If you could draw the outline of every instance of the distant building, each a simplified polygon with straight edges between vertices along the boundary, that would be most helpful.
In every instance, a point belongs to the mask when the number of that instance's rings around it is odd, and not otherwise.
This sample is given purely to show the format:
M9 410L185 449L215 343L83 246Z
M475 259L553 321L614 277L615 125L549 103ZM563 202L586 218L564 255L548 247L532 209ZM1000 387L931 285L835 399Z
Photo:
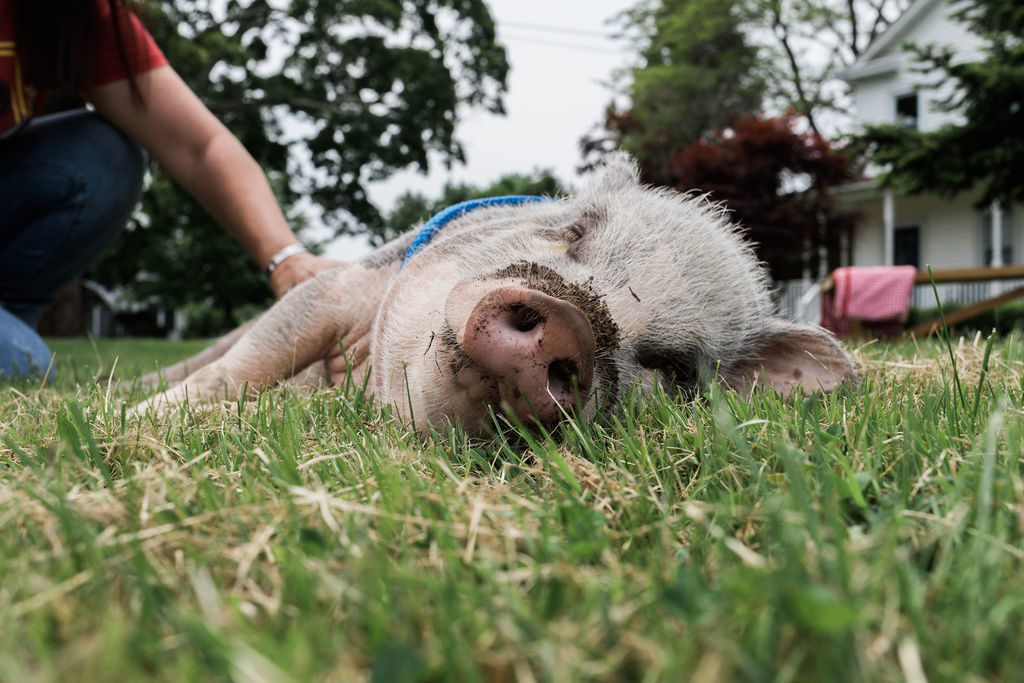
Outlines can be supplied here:
M874 176L836 189L840 200L863 214L848 252L853 265L912 265L922 268L929 265L936 269L981 266L999 266L1021 261L1024 242L1019 209L996 204L978 208L978 193L965 193L951 200L927 195L903 196L897 189L878 190ZM961 61L972 61L982 57L983 40L949 17L963 3L940 0L916 0L841 76L851 87L857 121L865 124L894 123L928 132L958 119L957 114L937 111L932 104L950 94L949 85L937 89L928 84L936 79L934 74L915 72L914 56L901 49L905 42L951 46ZM875 176L877 168L868 173Z

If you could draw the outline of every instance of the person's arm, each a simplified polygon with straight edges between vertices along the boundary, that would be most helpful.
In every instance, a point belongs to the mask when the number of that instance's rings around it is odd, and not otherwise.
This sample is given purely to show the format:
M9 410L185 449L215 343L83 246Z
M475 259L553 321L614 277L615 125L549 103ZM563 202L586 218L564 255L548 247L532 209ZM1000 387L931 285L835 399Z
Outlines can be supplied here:
M209 211L221 225L243 245L262 270L283 247L298 243L281 210L262 170L241 144L208 109L168 65L135 76L145 104L134 99L127 79L91 88L86 94L96 111L145 149L165 170ZM319 272L339 264L307 253L299 253L282 262L270 276L270 285L277 297Z

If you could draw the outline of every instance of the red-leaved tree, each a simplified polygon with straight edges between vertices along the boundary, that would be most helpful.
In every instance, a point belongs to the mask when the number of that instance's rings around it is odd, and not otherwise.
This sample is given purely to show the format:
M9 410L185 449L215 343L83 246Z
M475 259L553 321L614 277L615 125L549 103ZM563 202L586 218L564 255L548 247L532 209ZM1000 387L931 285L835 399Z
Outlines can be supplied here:
M720 202L728 208L734 221L744 226L760 258L767 263L775 280L798 279L806 266L814 276L822 265L827 272L839 266L843 234L851 234L857 214L838 206L830 189L852 178L847 157L812 130L800 131L800 116L788 115L775 118L737 117L729 128L705 137L671 154L668 177L659 177L655 181L682 191L696 190L709 193L712 201Z

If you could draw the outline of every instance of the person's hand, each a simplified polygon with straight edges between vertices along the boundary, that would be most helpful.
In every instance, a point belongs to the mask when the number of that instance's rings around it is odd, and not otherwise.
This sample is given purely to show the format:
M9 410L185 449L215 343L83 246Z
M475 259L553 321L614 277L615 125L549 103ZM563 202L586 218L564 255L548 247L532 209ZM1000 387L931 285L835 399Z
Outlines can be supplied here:
M299 284L325 270L340 266L343 262L316 256L310 253L298 253L284 260L270 275L269 283L276 298L280 298L288 291Z

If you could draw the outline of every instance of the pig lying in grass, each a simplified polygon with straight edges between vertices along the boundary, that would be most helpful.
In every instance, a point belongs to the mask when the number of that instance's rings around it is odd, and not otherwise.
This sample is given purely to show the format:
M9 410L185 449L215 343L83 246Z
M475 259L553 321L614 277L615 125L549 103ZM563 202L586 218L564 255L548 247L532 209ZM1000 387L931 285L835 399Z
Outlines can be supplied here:
M163 408L185 400L222 398L291 378L296 382L364 380L378 401L392 404L400 418L421 427L456 419L472 432L486 430L491 421L487 407L504 408L522 420L551 425L575 409L588 417L608 409L632 386L648 392L656 381L691 391L716 378L745 394L760 384L786 394L798 387L805 391L828 391L854 376L848 356L826 332L773 317L765 273L721 210L703 200L640 185L633 163L618 156L597 173L587 188L571 198L477 208L452 219L412 256L405 258L418 232L412 230L358 262L327 271L290 292L246 329L235 332L198 357L165 371L165 379L179 382L139 406Z

